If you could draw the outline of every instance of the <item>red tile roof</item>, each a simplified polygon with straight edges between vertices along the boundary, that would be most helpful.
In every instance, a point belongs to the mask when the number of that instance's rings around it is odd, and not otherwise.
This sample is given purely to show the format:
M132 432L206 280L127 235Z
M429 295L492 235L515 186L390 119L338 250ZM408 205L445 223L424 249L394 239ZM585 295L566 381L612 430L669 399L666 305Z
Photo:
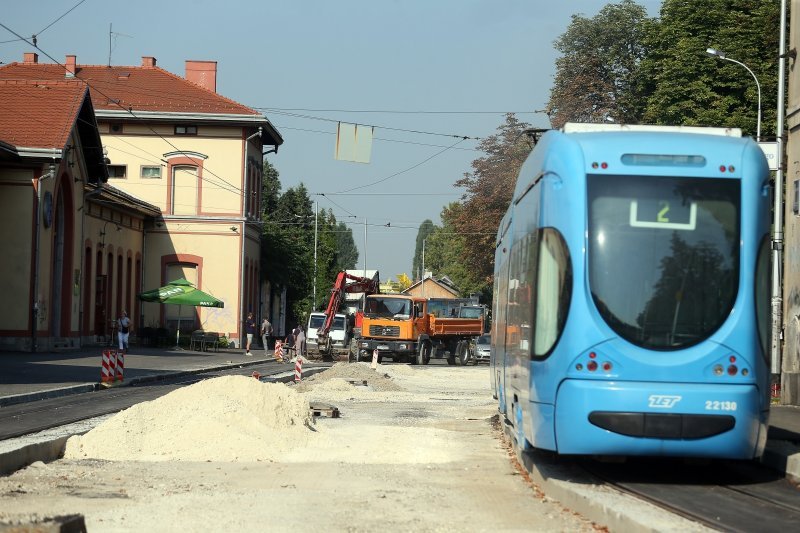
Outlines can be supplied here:
M77 65L75 77L90 84L93 104L96 111L131 109L137 111L223 114L253 115L262 116L258 112L158 67ZM0 79L11 80L65 80L65 67L55 64L25 63L14 62L0 67Z
M54 148L60 150L64 148L87 95L86 85L79 81L0 81L0 140L17 147L34 148Z

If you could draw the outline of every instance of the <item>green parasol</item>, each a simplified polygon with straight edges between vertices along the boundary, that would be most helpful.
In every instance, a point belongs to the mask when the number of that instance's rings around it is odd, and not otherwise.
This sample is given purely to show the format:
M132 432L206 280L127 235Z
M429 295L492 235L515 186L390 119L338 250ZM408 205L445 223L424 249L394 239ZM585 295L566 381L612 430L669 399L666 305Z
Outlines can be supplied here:
M196 288L187 279L181 278L170 282L166 285L162 287L140 293L137 297L142 301L176 305L180 306L185 305L196 307L215 307L220 308L224 307L224 302L211 295L204 292ZM176 341L176 347L179 346L180 330L180 308L178 314L178 323Z

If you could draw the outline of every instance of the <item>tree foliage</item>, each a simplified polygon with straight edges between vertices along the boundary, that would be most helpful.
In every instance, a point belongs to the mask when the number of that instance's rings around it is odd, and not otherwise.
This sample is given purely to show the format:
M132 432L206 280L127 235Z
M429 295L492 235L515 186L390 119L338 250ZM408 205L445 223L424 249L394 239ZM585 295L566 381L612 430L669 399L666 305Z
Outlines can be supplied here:
M358 257L358 253L351 229L336 219L332 211L325 210L315 213L307 190L302 183L282 193L278 171L265 159L262 186L262 200L264 208L262 214L263 230L261 240L261 255L262 275L276 287L287 288L287 319L289 324L303 322L309 311L325 303L338 271L354 268ZM316 301L312 298L316 288Z
M434 225L432 221L426 218L420 225L416 239L416 244L415 251L412 263L412 276L416 279L422 279L425 274L422 270L423 266L428 270L427 265L423 265L423 251L427 252L426 247L426 239L434 230Z
M553 45L562 55L556 61L556 73L547 109L553 128L559 128L568 121L581 122L602 122L610 117L619 122L634 122L638 109L635 101L630 99L638 65L646 53L643 41L647 26L646 10L631 0L623 0L619 3L606 5L596 16L589 18L576 14L572 16L572 21L566 31Z
M649 26L645 42L648 54L641 64L635 93L644 104L643 121L647 123L739 127L747 134L755 136L758 105L758 90L752 75L741 65L705 54L708 47L723 51L729 57L746 65L760 82L762 98L762 132L775 131L777 82L777 63L775 55L778 48L780 9L778 2L760 2L749 0L699 0L689 3L679 0L664 0L658 20Z
M482 286L491 286L493 281L494 245L498 226L510 203L520 168L531 149L528 138L522 134L531 125L520 121L512 114L508 114L496 133L482 140L478 147L485 155L472 162L472 171L454 184L466 189L461 207L448 206L444 216L445 223L450 224L454 232L462 236L463 249L459 260L474 274L476 282Z
M338 222L333 230L337 245L336 272L354 269L358 263L359 253L353 237L352 229L343 222Z

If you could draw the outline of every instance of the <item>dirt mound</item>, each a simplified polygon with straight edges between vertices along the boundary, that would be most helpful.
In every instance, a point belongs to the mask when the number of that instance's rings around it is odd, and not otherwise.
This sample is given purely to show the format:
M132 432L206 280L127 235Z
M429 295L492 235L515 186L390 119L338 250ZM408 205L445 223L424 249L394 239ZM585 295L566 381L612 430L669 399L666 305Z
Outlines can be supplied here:
M271 461L292 448L307 446L310 440L316 437L310 426L311 422L307 399L285 385L264 383L246 376L229 376L210 379L176 390L156 400L136 405L119 413L84 435L70 438L66 445L65 458L91 458L111 460L161 461L166 460L189 461Z

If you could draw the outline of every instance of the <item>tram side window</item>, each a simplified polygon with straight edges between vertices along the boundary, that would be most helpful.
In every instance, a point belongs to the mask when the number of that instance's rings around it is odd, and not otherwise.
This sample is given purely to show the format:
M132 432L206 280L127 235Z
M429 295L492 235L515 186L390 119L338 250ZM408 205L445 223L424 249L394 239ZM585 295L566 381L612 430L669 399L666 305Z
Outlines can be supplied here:
M535 253L537 249L538 235L535 231L525 235L514 244L509 261L509 277L508 286L505 347L508 356L520 359L529 358L531 348L532 320L532 299L534 290L531 264L535 264Z
M553 228L544 228L541 235L537 265L534 311L534 325L532 357L537 358L547 357L562 333L566 321L572 289L572 273L569 252L561 234Z

